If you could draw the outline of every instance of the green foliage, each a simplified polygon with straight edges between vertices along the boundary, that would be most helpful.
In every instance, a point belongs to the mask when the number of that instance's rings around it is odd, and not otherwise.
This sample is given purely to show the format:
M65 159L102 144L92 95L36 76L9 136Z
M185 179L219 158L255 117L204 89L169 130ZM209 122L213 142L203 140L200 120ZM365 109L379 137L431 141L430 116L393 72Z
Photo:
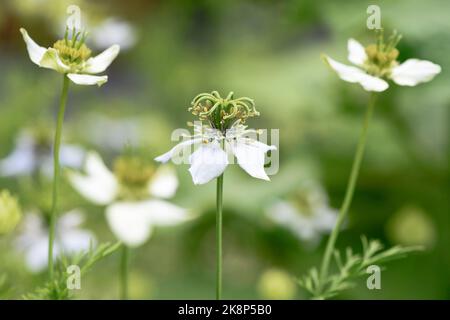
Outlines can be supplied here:
M400 246L395 246L383 251L383 246L379 240L372 240L368 241L366 237L362 236L362 254L355 254L351 248L347 246L344 259L338 249L334 253L335 262L337 266L337 272L322 278L319 272L315 267L309 270L308 274L298 279L298 284L311 294L313 299L329 299L339 294L343 291L353 287L355 278L368 274L366 272L367 267L371 265L376 265L380 266L389 261L402 258L411 253L422 250L422 247L416 246L410 246L406 247Z
M88 252L80 253L71 258L64 256L57 262L54 279L47 282L42 286L37 288L34 292L29 293L23 296L24 299L29 300L43 300L47 299L52 300L67 300L72 298L72 292L68 289L67 282L70 275L67 272L67 268L71 265L76 265L80 267L80 275L82 276L92 268L97 262L113 253L122 245L118 242L114 244L106 243L100 244L95 250L92 246Z

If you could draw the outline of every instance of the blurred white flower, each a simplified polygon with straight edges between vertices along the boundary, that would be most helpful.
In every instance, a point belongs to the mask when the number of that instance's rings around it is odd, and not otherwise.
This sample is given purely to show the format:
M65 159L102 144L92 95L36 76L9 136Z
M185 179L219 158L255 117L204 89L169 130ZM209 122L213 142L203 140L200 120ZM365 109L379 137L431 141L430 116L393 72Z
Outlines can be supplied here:
M294 197L288 201L284 200L279 200L267 208L266 214L271 220L289 230L302 241L304 241L311 246L317 245L322 235L330 232L335 225L338 214L337 210L329 207L327 197L324 191L321 187L308 185L300 188Z
M165 163L177 155L180 151L189 146L194 145L199 145L196 151L189 156L190 171L194 184L204 184L220 176L225 170L229 163L228 156L230 152L235 156L240 167L251 176L259 179L270 180L264 169L265 157L265 153L271 150L275 150L276 146L270 146L246 136L250 133L256 133L256 130L247 129L247 126L243 125L237 120L230 129L226 130L225 136L220 130L199 124L194 124L194 135L188 140L183 141L164 154L154 159L159 162ZM222 140L225 144L222 148Z
M43 141L31 133L30 131L24 130L19 135L16 140L15 148L10 154L0 161L0 176L14 176L29 175L40 171L48 176L52 176L53 160L50 141ZM82 164L85 153L84 149L80 146L68 144L62 144L60 152L60 163L63 167L76 168L80 168Z
M29 213L24 216L23 227L22 231L16 241L16 246L19 250L24 252L25 262L29 270L33 272L40 272L47 268L48 258L48 228L44 220L40 214L34 213ZM95 245L96 241L94 234L90 231L80 227L84 220L84 215L76 209L61 215L57 222L53 255L55 260L62 255L67 256L73 255L82 251L87 251L90 247Z
M146 168L130 168L126 162L117 166L116 175L107 168L98 154L92 152L87 155L85 166L85 174L70 172L68 178L73 187L86 199L97 205L106 205L106 216L109 226L116 237L130 247L136 247L142 245L150 237L155 226L168 226L175 225L187 220L191 217L186 210L168 202L157 198L170 198L174 195L178 186L178 180L173 169L169 167L161 167L155 171L147 172Z
M137 40L136 32L133 26L127 22L114 17L105 20L100 24L92 29L91 34L90 32L92 42L97 48L101 49L105 49L115 44L121 45L120 46L123 51L129 49L136 44Z
M80 85L96 85L100 86L108 81L108 76L98 76L94 75L105 71L112 62L117 56L120 50L120 45L113 45L95 57L91 57L91 51L85 44L86 33L77 32L73 32L71 39L67 36L69 32L67 28L65 38L57 41L53 46L48 48L42 47L35 43L24 28L20 29L27 47L29 56L32 62L41 67L51 69L64 74L73 82Z
M342 80L353 83L358 83L367 91L373 91L378 92L385 91L389 86L385 79L390 79L399 85L406 86L414 86L420 83L432 80L435 76L441 72L441 66L425 60L409 59L400 64L396 60L398 56L398 51L395 47L400 39L395 34L387 44L371 45L365 48L360 43L353 39L348 39L348 60L358 67L343 65L342 64L325 55L324 58L327 63L338 75Z

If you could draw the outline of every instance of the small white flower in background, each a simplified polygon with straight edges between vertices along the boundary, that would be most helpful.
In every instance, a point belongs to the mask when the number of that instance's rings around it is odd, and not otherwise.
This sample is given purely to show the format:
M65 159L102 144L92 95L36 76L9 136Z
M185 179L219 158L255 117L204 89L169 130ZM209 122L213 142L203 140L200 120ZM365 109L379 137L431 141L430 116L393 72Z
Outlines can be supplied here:
M300 188L294 196L288 200L278 200L267 209L266 214L269 219L291 231L296 236L310 246L317 245L322 235L330 232L335 225L338 214L337 210L329 207L328 200L325 191L319 186L312 184L306 184Z
M441 66L425 60L409 59L402 63L397 62L397 58L399 53L396 47L401 37L394 33L385 44L381 35L377 43L364 48L360 43L353 39L348 39L348 60L356 66L348 66L340 63L325 55L324 58L327 63L338 75L342 80L353 83L358 83L367 91L381 92L386 90L389 86L386 80L390 79L399 85L406 86L414 86L418 84L432 80L435 76L441 72Z
M186 210L162 199L173 197L178 186L178 180L173 169L164 165L156 170L135 157L122 157L116 160L114 167L114 173L108 169L98 154L92 152L87 155L85 166L85 174L69 172L68 178L73 187L86 199L97 205L106 205L106 218L111 229L117 238L129 247L136 247L142 245L150 237L155 226L170 226L178 224L191 218Z
M39 46L28 34L24 27L20 29L27 47L29 56L32 62L41 67L51 69L63 74L67 74L68 78L73 82L80 85L96 85L100 86L108 81L108 77L105 75L99 76L95 75L104 72L117 56L120 50L120 46L116 44L111 46L100 54L91 58L91 51L85 44L87 33L76 30L72 17L69 17L64 38L55 42L53 46L48 48Z
M24 130L19 135L16 140L15 149L3 159L0 160L0 176L14 176L29 175L40 171L50 177L52 174L53 163L51 141L46 139L48 138L41 135L37 136L32 131ZM80 168L85 154L84 149L80 146L68 144L62 144L60 151L60 162L63 167L76 168Z
M276 146L270 146L249 137L248 134L256 134L257 130L249 129L239 121L237 121L223 134L220 130L199 124L194 124L194 135L188 140L181 142L169 151L154 160L165 163L177 155L182 150L192 145L198 146L197 150L190 155L189 159L190 167L190 171L194 184L204 184L220 176L225 170L229 163L228 156L230 153L235 156L240 167L251 176L259 179L270 180L264 169L265 159L265 154L270 150L275 150Z
M127 22L114 17L105 20L100 24L92 29L91 36L91 40L94 46L100 49L105 49L109 47L114 44L119 44L122 50L126 50L132 48L136 44L137 40L136 32L133 26Z
M31 272L41 272L47 268L48 258L48 228L44 219L39 213L29 213L24 216L23 227L21 232L16 241L16 247L24 253L25 261L26 265ZM94 234L90 231L80 227L84 220L84 216L80 211L76 209L61 215L57 222L53 255L55 260L62 255L73 255L83 251L89 250L91 246L95 246L96 240Z

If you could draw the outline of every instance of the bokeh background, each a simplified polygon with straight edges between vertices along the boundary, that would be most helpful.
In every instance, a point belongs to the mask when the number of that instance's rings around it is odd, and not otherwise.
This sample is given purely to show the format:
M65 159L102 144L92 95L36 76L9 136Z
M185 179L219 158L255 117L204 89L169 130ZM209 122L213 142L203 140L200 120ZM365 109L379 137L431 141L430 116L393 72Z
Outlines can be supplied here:
M343 299L450 299L449 143L448 120L450 101L449 61L450 43L450 2L443 0L354 1L294 0L279 1L233 0L100 1L2 0L0 7L0 159L14 151L17 138L26 129L45 139L51 138L61 87L61 78L57 73L35 67L28 58L18 27L25 27L38 43L49 47L62 34L67 4L78 4L91 31L90 46L97 52L110 42L119 42L124 49L108 70L109 82L101 88L71 85L63 138L64 142L99 152L108 164L128 146L150 159L169 149L171 131L186 125L194 117L186 111L191 99L200 92L217 90L225 95L230 91L254 98L261 116L248 122L256 128L280 128L280 171L268 182L252 179L236 166L228 169L225 176L224 249L224 297L240 299L288 298L303 299L308 295L295 285L295 278L319 263L324 250L326 235L314 244L301 240L292 232L270 220L265 211L278 199L286 198L306 181L313 181L326 191L330 208L340 208L368 96L359 86L342 82L321 61L320 54L325 52L342 62L346 61L346 40L352 36L367 45L374 40L374 33L366 29L367 5L381 5L382 23L387 32L396 29L404 36L399 45L400 61L414 57L430 60L441 65L444 71L431 82L413 88L392 86L380 96L370 130L368 147L349 218L338 242L338 248L350 246L360 251L360 235L379 239L387 246L399 244L421 244L427 251L389 264L382 274L382 290L367 290L364 279L356 280L356 286L337 297ZM158 229L145 245L133 251L130 277L131 297L138 299L208 299L214 297L215 275L215 183L194 187L185 165L176 167L181 183L174 202L197 213L197 218L177 227ZM46 274L28 272L21 252L15 246L16 233L0 239L0 273L7 274L4 297L18 298L46 280ZM9 190L17 196L25 212L48 209L51 180L23 175L0 177L0 188ZM76 298L118 299L118 254L101 261L82 281L82 289L74 294ZM95 233L99 241L114 241L103 214L104 209L86 202L67 183L63 183L61 212L80 207L85 213L85 228Z

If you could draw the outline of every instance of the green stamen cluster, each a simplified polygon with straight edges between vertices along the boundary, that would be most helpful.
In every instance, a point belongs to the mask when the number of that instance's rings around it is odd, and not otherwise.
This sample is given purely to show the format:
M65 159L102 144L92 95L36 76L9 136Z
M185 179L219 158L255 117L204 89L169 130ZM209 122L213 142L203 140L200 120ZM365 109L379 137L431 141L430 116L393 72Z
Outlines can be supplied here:
M124 156L117 159L114 164L114 173L120 184L120 198L130 200L138 200L146 198L148 195L148 185L155 171L154 166L135 156Z
M78 65L86 61L91 55L91 51L85 44L87 33L85 32L78 32L73 28L71 40L69 37L69 32L67 27L64 39L56 41L52 48L57 50L63 62L69 65Z
M311 189L311 188L306 187L298 190L290 199L291 203L295 206L302 215L307 216L312 216L320 205L324 203L326 199L323 198L323 194L318 190Z
M233 92L230 92L226 98L222 98L216 90L210 93L202 93L196 96L191 103L191 106L188 110L198 117L202 121L209 121L209 122L213 128L223 131L230 128L232 124L239 120L243 124L249 117L259 116L259 113L256 109L253 99L245 97L234 99Z
M366 47L365 50L368 57L367 61L365 63L364 67L369 74L380 77L385 77L389 75L392 68L398 64L396 60L398 58L399 52L396 48L397 45L401 39L401 35L400 35L395 32L391 35L385 44L384 39L382 32L380 32L378 36L377 44L372 44Z
M12 232L19 222L22 215L20 207L16 198L11 195L7 190L5 190L0 192L0 235L4 235Z

